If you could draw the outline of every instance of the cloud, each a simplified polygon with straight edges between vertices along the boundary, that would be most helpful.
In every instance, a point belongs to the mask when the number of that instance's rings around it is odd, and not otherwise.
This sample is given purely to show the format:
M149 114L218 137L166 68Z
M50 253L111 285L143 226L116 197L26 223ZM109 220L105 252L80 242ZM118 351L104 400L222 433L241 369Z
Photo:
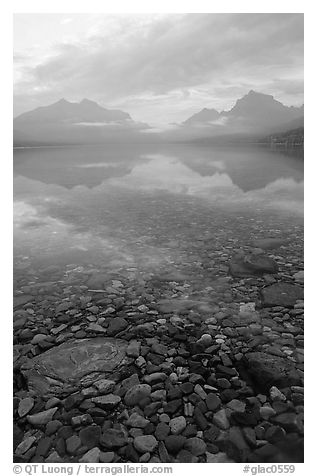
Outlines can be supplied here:
M65 18L61 20L60 23L61 25L65 25L71 23L73 21L72 18Z
M303 73L303 14L208 14L174 14L153 16L104 15L90 31L89 37L82 35L75 41L55 43L44 62L39 58L36 65L26 59L15 86L16 104L27 104L26 93L39 103L49 102L63 96L71 100L89 97L105 104L127 104L133 107L134 100L136 111L147 111L157 100L163 100L166 110L170 98L173 104L186 104L187 109L197 107L198 101L208 101L211 107L214 96L218 103L226 104L251 88L263 90L270 88L278 92L280 97L289 96L293 80L300 84ZM138 110L138 99L142 103Z
M303 181L298 182L291 178L285 178L277 179L260 189L244 191L237 185L233 183L232 179L225 171L225 165L220 161L211 161L212 165L219 170L211 175L203 176L190 168L175 157L157 154L148 155L149 162L136 165L130 173L122 177L115 177L108 180L107 184L112 186L146 191L159 190L175 194L185 194L200 197L212 202L232 208L233 203L238 206L259 206L263 208L270 208L279 210L290 211L295 215L303 215ZM96 188L101 191L104 187L104 183Z

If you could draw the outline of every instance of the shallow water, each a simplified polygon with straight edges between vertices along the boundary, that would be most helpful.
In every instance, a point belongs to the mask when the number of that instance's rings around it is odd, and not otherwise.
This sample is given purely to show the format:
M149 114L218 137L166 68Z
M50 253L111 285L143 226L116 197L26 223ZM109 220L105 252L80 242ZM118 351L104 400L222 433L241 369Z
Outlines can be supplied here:
M88 270L90 275L95 273L142 280L147 278L191 283L226 274L226 264L232 252L246 245L254 238L274 236L288 239L290 244L288 251L291 263L292 247L302 248L303 202L303 162L300 158L288 156L262 148L247 147L217 148L174 145L166 146L106 145L102 147L83 147L16 149L14 153L14 247L15 285L17 290L37 279L51 281L60 272L64 280L70 270L78 274Z

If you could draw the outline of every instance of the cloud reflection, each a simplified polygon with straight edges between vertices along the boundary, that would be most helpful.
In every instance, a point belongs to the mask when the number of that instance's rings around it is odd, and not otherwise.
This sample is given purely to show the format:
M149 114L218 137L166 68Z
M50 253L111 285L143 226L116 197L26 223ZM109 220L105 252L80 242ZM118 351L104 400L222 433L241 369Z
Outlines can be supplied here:
M220 160L208 161L212 166L208 175L204 168L204 176L176 157L163 154L151 154L141 162L134 163L126 174L119 177L111 176L105 179L98 186L75 185L71 188L56 184L48 184L21 176L15 177L14 232L15 248L20 252L41 256L45 255L52 260L61 255L66 262L95 262L95 260L104 260L108 267L134 266L148 269L181 259L178 250L168 251L160 245L160 235L164 236L164 228L169 220L178 221L181 227L189 222L192 209L187 217L186 201L189 196L193 199L194 206L199 212L201 204L194 199L204 200L202 204L222 213L236 211L240 214L247 210L259 213L268 210L295 215L300 218L303 214L303 181L296 181L293 177L277 178L259 189L244 190L235 183L226 171L227 164ZM109 164L90 162L79 164L79 167L95 169L95 175L100 174L100 166Z
M293 211L298 214L303 214L303 181L297 182L292 178L280 178L270 183L261 189L244 191L235 184L227 173L217 172L209 176L202 176L174 157L158 155L148 157L151 159L148 163L136 165L130 173L123 177L110 179L107 183L115 187L125 187L131 189L147 191L160 190L172 193L181 193L204 198L213 204L231 206L239 203L243 206L249 203L260 206ZM214 166L219 168L224 167L222 163L213 162ZM102 191L103 184L97 188Z

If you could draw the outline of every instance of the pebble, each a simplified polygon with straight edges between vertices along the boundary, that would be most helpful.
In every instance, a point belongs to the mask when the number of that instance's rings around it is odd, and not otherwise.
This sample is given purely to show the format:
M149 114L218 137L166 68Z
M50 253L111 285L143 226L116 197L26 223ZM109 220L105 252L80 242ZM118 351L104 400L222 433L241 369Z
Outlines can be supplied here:
M272 416L276 415L276 412L272 407L268 406L262 406L259 410L262 419L263 418L265 420L269 420Z
M246 407L246 404L240 400L234 399L227 403L227 407L234 411L240 412L244 412Z
M295 282L299 283L304 284L304 271L300 271L296 273L293 276L293 277L295 281Z
M85 329L89 332L94 332L104 334L108 333L107 332L107 330L103 327L100 325L96 323L93 322L89 324L89 326Z
M207 452L206 453L206 463L235 463L235 461L229 458L226 453L222 452L216 453L218 454L214 454Z
M155 432L155 436L159 441L163 440L169 435L170 431L170 427L166 422L162 422L162 420L156 427Z
M29 397L22 399L19 403L18 410L18 414L21 418L28 414L30 412L34 405L34 399L30 397Z
M58 429L64 425L58 420L52 420L48 422L46 426L45 432L48 436L52 435L57 432Z
M68 453L72 455L76 454L77 450L82 446L80 438L76 435L74 435L66 439L66 448Z
M98 463L99 461L101 451L100 450L98 447L94 447L82 456L79 460L80 463Z
M151 389L150 385L146 384L138 384L129 389L126 393L124 399L125 404L129 406L133 406L138 404L141 400L147 397L151 394Z
M77 415L71 418L71 424L74 426L86 425L93 422L91 415L87 414L83 414L81 415Z
M46 463L62 463L63 461L63 460L56 451L53 451L45 460Z
M186 427L186 419L183 417L185 416L177 416L179 417L172 418L169 423L170 429L171 429L171 433L177 435L181 433Z
M170 416L168 414L164 413L163 412L160 416L159 414L159 418L160 422L169 423L170 419Z
M194 388L194 392L198 395L199 395L201 399L205 400L207 396L207 394L203 388L200 386L202 385L196 384Z
M192 417L194 413L194 406L189 402L188 402L184 404L184 412L185 416Z
M144 453L141 457L140 455L139 462L142 463L147 463L150 459L151 458L151 454L148 452L146 453Z
M106 394L108 395L104 395L92 398L92 402L96 403L99 406L106 410L111 410L117 406L121 401L121 397L117 395L111 394Z
M169 452L173 454L178 453L183 447L185 443L186 439L184 436L180 435L169 435L165 438L164 443L168 451Z
M52 397L47 401L45 405L45 409L47 410L54 407L59 405L61 402L61 400L60 399L56 397Z
M138 358L140 353L141 343L141 342L135 340L131 340L133 341L130 341L128 346L126 350L126 353L129 357Z
M146 361L144 357L143 356L139 356L135 361L135 363L137 366L137 367L141 368L145 366L146 365Z
M113 452L104 452L100 451L99 458L99 462L106 463L110 463L114 460L115 456L115 453Z
M248 302L250 303L242 304L240 305L239 312L242 313L254 313L255 311L255 306L256 306L255 302Z
M182 449L177 455L177 460L181 463L193 463L198 462L198 458L188 451L184 449Z
M141 453L148 453L146 452L152 453L158 444L158 442L156 438L152 435L144 435L142 436L137 436L133 441L133 442L135 449Z
M100 393L105 394L112 392L115 386L115 382L112 380L106 379L102 379L93 383L93 384L97 389Z
M164 345L156 342L152 344L151 350L156 354L158 354L163 356L167 356L168 350L168 348Z
M158 390L156 391L151 393L151 399L155 401L159 401L166 400L166 390Z
M153 385L160 382L164 382L166 380L167 376L165 373L161 372L154 372L154 373L146 375L143 378L144 382L150 385Z
M221 405L221 401L220 398L216 395L212 393L209 393L207 396L205 401L207 406L208 410L213 411L217 410L220 406Z
M184 449L188 450L189 452L195 456L199 456L205 453L207 448L207 447L206 443L200 438L195 437L191 438L188 438L185 443L184 445Z
M31 341L31 344L34 345L35 345L47 340L49 336L45 334L36 334Z
M209 442L213 442L216 440L220 433L220 429L216 426L213 424L212 424L203 432L204 438L204 439L208 441Z
M189 382L184 382L186 383L181 384L179 388L183 394L187 395L193 392L194 388L194 387L193 383Z
M227 430L230 426L230 424L225 410L223 408L213 415L213 423L221 429L223 430Z
M145 428L150 422L142 416L137 413L132 413L131 415L126 422L126 425L129 426L136 428Z
M270 389L269 394L270 392L270 399L273 401L285 401L286 399L286 397L277 387L273 386Z
M88 426L85 428L81 429L79 433L79 437L83 446L85 446L89 449L91 449L96 446L98 446L99 441L101 433L101 430L99 426L95 425L90 425L92 426Z
M22 455L27 452L36 440L36 437L32 436L30 436L26 438L16 447L15 454L18 455Z
M149 308L145 305L139 305L141 306L137 306L139 307L137 308L140 312L145 313L149 311Z
M174 372L173 372L169 375L169 379L172 384L174 384L178 382L178 375Z
M212 342L212 336L209 334L203 334L196 343L201 344L205 346L206 347L210 346Z
M115 336L116 335L120 332L124 330L128 327L128 323L124 318L116 317L111 320L109 325L107 329L107 335L111 336Z
M52 408L32 415L27 415L27 419L30 424L35 425L44 425L48 423L53 417L57 410L57 407Z
M127 432L121 429L107 428L102 434L100 438L100 445L108 449L119 448L127 444L128 442L128 437Z
M281 426L288 432L301 432L302 430L302 423L301 416L296 414L297 413L285 412L287 413L282 413L271 418L271 422L277 423L277 424Z

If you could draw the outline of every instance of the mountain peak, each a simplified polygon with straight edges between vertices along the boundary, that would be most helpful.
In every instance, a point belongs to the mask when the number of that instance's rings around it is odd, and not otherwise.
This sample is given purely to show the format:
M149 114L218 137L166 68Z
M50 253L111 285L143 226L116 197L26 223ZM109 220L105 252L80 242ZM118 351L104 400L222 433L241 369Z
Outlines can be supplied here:
M85 98L79 102L70 102L63 98L62 98L49 106L43 106L28 112L22 114L15 119L15 123L36 122L44 123L75 124L86 122L93 123L102 122L106 123L113 122L125 122L132 119L128 113L118 110L109 110L99 105L95 102Z
M267 94L256 91L252 89L249 92L241 98L236 101L246 100L250 99L255 100L273 100L277 102L272 95Z
M185 121L182 123L185 125L192 125L199 124L216 120L219 118L219 112L213 108L211 109L207 108L203 108L201 111L193 115Z
M79 104L83 105L87 104L85 105L92 105L97 106L99 105L95 102L86 98L85 98L81 100Z
M266 94L256 91L252 89L247 93L246 97L247 96L251 96L254 95L254 96L258 95L259 96L264 96L262 95L266 96Z
M69 100L68 102L65 98L62 98L55 103L57 104L69 104Z
M271 95L259 92L252 89L246 94L237 100L232 108L228 111L218 112L214 109L203 109L186 120L182 123L187 126L206 126L210 127L210 131L217 129L219 132L219 126L224 131L244 133L256 130L269 130L273 127L282 125L298 119L303 116L303 107L289 107L282 104Z

